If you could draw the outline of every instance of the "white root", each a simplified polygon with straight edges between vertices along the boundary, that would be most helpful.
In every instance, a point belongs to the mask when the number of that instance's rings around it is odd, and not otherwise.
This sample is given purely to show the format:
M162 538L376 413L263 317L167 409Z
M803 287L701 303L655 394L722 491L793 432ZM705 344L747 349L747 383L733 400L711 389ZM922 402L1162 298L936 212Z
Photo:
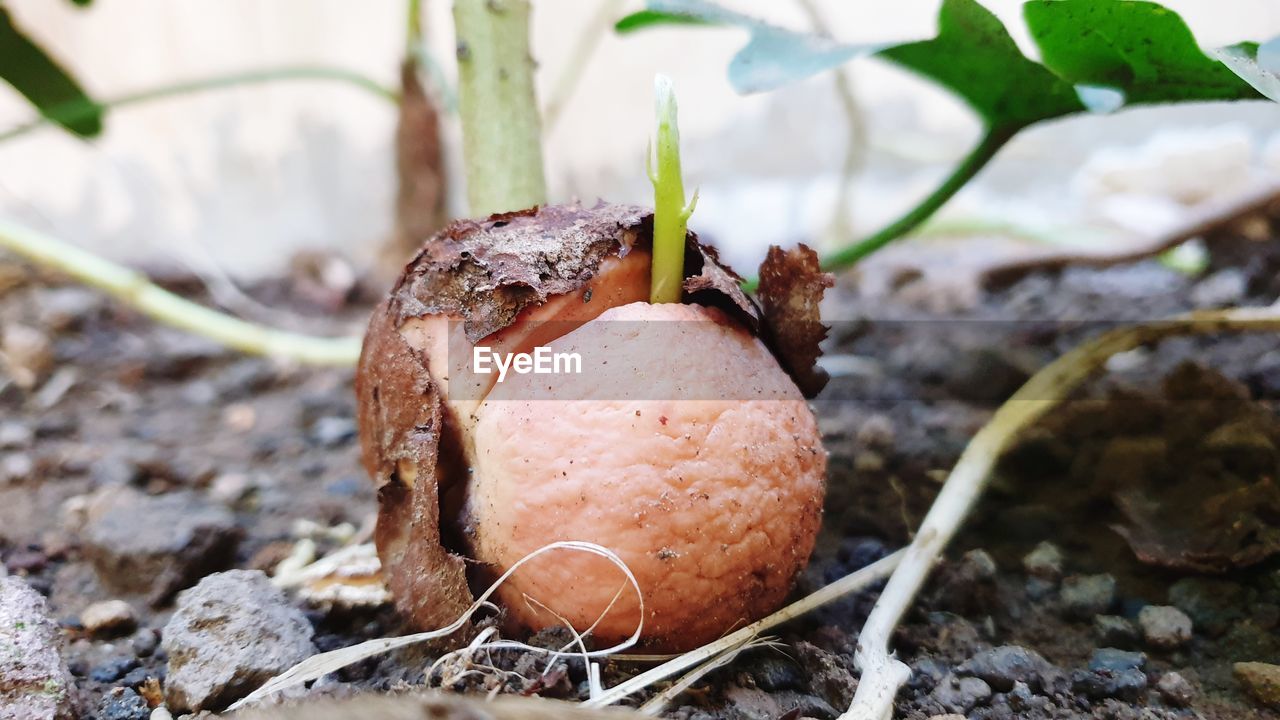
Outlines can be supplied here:
M914 599L932 567L982 491L994 465L1011 441L1025 428L1058 403L1114 355L1172 336L1232 332L1280 330L1280 307L1263 307L1192 313L1149 324L1113 330L1083 344L1043 368L997 410L989 422L973 437L958 461L862 629L855 656L862 673L854 700L841 720L887 720L892 717L894 697L910 675L910 669L890 653L891 634Z

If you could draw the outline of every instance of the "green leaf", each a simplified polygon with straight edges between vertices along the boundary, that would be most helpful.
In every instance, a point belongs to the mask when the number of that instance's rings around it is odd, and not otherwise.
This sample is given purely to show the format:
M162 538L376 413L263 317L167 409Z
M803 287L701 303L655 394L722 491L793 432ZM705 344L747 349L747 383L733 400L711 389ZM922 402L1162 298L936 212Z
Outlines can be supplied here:
M74 5L81 7L87 7L91 4L92 0L70 0Z
M1260 93L1273 101L1280 102L1280 38L1260 47L1255 43L1241 43L1211 51L1211 55L1222 62L1228 68Z
M974 0L944 0L938 18L939 33L934 39L894 46L880 51L878 55L940 84L963 98L991 127L1022 128L1035 122L1086 110L1074 88L1044 67L1023 55L999 19Z
M678 24L718 25L742 28L750 33L749 42L729 61L728 76L731 85L738 93L745 94L771 90L841 65L858 56L872 53L884 46L877 44L847 44L825 37L783 29L746 15L723 8L706 0L648 0L646 10L625 17L614 26L622 33L657 25Z
M707 20L697 17L684 14L663 12L645 9L638 11L624 17L615 23L614 30L622 35L638 30L663 25L705 25L709 24Z
M1156 3L1137 0L1031 0L1024 5L1024 16L1046 66L1069 83L1114 88L1124 93L1126 105L1189 101L1259 99L1259 92L1221 62L1211 58L1201 50L1188 27L1176 13Z
M83 137L97 136L102 130L102 108L91 100L71 76L15 25L6 9L0 4L0 77L30 101L41 114L72 132Z

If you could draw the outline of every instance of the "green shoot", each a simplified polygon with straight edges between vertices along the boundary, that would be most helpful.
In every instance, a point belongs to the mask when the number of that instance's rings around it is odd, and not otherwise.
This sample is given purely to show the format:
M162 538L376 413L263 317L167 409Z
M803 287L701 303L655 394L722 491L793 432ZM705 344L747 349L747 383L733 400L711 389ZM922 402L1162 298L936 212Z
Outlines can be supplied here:
M655 103L658 127L657 132L656 153L651 150L647 155L648 174L654 187L654 222L650 301L655 304L680 302L684 275L684 256L687 221L694 209L697 199L697 191L686 206L681 169L676 99L670 79L659 74L655 78Z

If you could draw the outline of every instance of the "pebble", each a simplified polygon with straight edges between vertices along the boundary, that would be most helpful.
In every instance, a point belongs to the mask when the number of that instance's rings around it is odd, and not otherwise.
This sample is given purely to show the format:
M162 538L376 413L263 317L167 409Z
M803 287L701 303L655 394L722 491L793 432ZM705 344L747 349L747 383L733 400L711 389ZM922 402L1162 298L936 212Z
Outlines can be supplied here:
M350 417L332 416L326 416L318 419L312 424L309 436L311 440L322 447L331 448L339 447L350 443L355 439L357 430L354 420Z
M1146 655L1140 652L1125 651L1113 648L1097 648L1092 654L1088 664L1088 668L1095 671L1104 670L1109 670L1113 672L1119 672L1132 669L1144 669L1147 659Z
M128 633L135 629L137 622L133 607L124 601L116 599L94 603L83 610L80 614L80 621L85 630L95 635L106 636Z
M1177 607L1189 616L1197 629L1211 637L1221 636L1237 621L1244 618L1246 609L1249 605L1245 588L1241 585L1224 579L1192 577L1179 580L1170 586L1167 596L1168 604Z
M22 423L14 421L7 421L0 424L0 449L17 449L29 447L35 439L34 431L28 426Z
M1077 670L1071 674L1072 689L1077 693L1095 700L1113 698L1130 701L1138 699L1146 689L1148 681L1145 672L1134 668L1116 672L1108 670Z
M4 712L0 717L27 720L71 720L76 717L69 692L72 680L60 650L61 633L50 615L45 598L17 577L0 578L0 647L6 650L0 653L0 708Z
M137 656L142 657L150 657L155 651L159 645L159 636L155 630L148 628L143 628L134 634L130 639L130 646Z
M1280 665L1257 662L1240 662L1234 664L1233 669L1236 679L1250 695L1262 704L1280 710Z
M96 716L97 720L149 720L151 711L146 701L132 689L126 688L116 688L103 697Z
M1138 620L1145 641L1151 647L1163 650L1173 650L1183 646L1191 639L1193 626L1191 618L1187 614L1172 606L1149 606L1144 607L1139 613Z
M146 593L153 604L162 602L208 573L224 567L232 561L240 536L232 513L222 506L208 503L194 493L183 491L151 496L128 487L110 487L102 490L90 501L81 535L85 551L104 584L122 593Z
M771 692L803 689L806 684L804 674L796 664L788 658L771 655L763 655L750 665L748 671L758 688Z
M1070 576L1063 581L1060 595L1066 615L1081 619L1086 619L1106 612L1115 604L1116 592L1116 580L1109 574L1097 574L1099 575Z
M958 666L955 671L960 676L973 676L981 679L993 689L1000 692L1010 692L1019 681L1031 687L1039 688L1043 686L1043 677L1055 668L1037 652L1018 646L1008 645L998 647L975 655Z
M1238 268L1227 268L1207 276L1191 288L1189 298L1196 309L1214 309L1227 307L1239 304L1244 298L1248 289L1248 280L1244 271Z
M0 331L0 358L11 379L21 388L30 389L36 387L52 370L55 360L53 345L49 337L38 329L20 324L9 324Z
M858 442L870 448L882 450L892 449L895 443L896 435L893 420L887 415L880 413L876 413L867 417L858 429L856 434L856 438Z
M958 398L977 405L996 406L1003 402L1029 379L1031 373L1021 363L1015 362L1008 352L986 346L960 351L945 368L946 377L944 383L948 392Z
M89 676L93 681L101 683L113 683L120 680L131 671L139 667L139 660L133 656L119 656L107 660L92 669Z
M291 606L282 591L272 585L264 573L250 570L233 570L211 575L178 596L175 612L163 631L162 647L168 655L168 673L165 689L168 708L179 711L221 710L268 679L314 654L313 628L301 611Z
M173 720L173 716L165 706L160 706L152 710L149 720Z
M1063 556L1061 550L1052 543L1046 541L1039 544L1023 558L1023 566L1028 575L1045 580L1055 581L1061 578L1063 570Z
M1100 641L1106 647L1130 647L1136 644L1140 638L1137 628L1125 617L1114 615L1097 615L1094 619L1094 630Z
M992 696L992 689L986 682L976 677L960 677L954 674L950 674L941 681L934 689L931 696L944 710L954 713L966 714L976 706L987 701Z
M1193 685L1187 679L1177 672L1168 672L1161 677L1157 684L1157 689L1163 699L1169 704L1175 707L1184 707L1189 706L1196 696L1197 692Z

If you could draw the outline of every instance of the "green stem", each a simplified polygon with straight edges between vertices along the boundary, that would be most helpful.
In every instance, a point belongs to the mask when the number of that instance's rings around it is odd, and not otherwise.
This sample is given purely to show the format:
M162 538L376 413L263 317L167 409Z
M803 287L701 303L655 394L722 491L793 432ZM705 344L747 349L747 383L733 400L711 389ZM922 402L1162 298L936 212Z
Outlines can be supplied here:
M58 270L85 284L102 290L159 321L210 339L243 352L290 359L301 363L347 367L355 364L361 348L361 337L327 338L290 333L244 321L189 301L150 282L143 274L109 261L70 244L20 225L0 220L0 248L11 251L43 266Z
M319 80L340 82L362 89L392 102L398 102L398 93L361 74L340 68L321 66L288 66L279 68L233 73L176 83L96 102L71 102L47 108L46 115L0 133L0 142L15 138L56 122L60 124L72 123L92 116L103 108L118 108L164 98L179 96L215 89L285 80Z
M923 223L981 171L995 156L998 152L1020 129L1015 127L998 127L989 129L980 141L933 192L893 222L871 235L822 259L823 270L841 270L849 267L895 240L909 233ZM758 280L752 279L744 282L744 289L755 290Z
M416 58L418 54L418 49L422 42L423 37L422 24L422 15L423 11L422 0L408 0L407 8L406 39L405 58Z
M669 78L658 74L655 78L655 98L657 122L656 168L652 152L648 158L650 178L654 187L654 215L653 248L651 271L651 303L677 303L681 301L684 272L684 256L687 221L696 204L697 196L686 206L682 176L676 98Z
M459 103L469 207L473 217L522 209L547 202L541 142L541 120L535 94L533 75L534 65L529 46L529 0L455 0L453 10L457 40Z

